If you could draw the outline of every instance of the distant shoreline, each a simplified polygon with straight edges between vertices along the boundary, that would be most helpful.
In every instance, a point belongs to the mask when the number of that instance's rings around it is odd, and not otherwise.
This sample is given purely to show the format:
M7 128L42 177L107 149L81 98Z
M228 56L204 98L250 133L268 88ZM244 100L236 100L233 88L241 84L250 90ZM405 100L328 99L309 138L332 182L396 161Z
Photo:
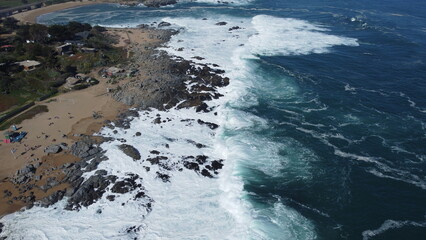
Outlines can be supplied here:
M32 24L37 23L37 17L41 16L41 15L53 12L62 10L81 6L99 4L104 3L108 3L108 1L102 0L95 0L91 1L87 0L86 0L81 1L69 2L64 3L56 4L31 10L29 11L18 13L11 16L13 17L23 24Z

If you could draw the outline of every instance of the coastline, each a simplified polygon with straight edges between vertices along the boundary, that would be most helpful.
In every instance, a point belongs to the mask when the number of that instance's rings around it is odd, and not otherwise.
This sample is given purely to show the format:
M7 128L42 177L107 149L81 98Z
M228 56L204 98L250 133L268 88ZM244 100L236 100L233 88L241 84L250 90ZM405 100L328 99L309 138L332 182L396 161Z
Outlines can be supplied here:
M52 177L60 180L64 178L61 168L64 164L72 164L81 160L70 153L69 149L55 154L48 154L44 152L45 148L52 145L65 143L69 148L85 136L90 136L98 132L110 122L116 121L120 115L127 111L131 106L115 100L107 90L117 88L138 78L147 78L146 72L139 71L135 76L128 76L120 79L118 83L112 83L98 74L100 67L92 70L89 76L99 80L99 84L85 89L64 93L37 103L34 107L42 105L47 106L48 112L40 113L30 119L25 120L18 126L20 131L25 131L29 134L19 143L10 144L0 143L0 153L3 157L0 160L1 167L0 172L0 193L4 193L0 199L0 217L18 210L25 206L31 206L32 202L45 198L58 191L64 190L68 187L67 183L59 181L55 186L46 190L39 189ZM115 29L109 28L107 33L119 40L114 46L127 50L130 56L130 49L135 52L143 52L146 47L157 46L164 41L153 36L157 30L127 29ZM19 172L31 165L35 166L34 174L28 178L26 182L16 184L16 179L20 178ZM101 117L93 117L95 112ZM15 152L11 153L13 148Z
M193 61L171 56L158 48L168 41L178 31L162 29L155 24L142 25L137 28L114 29L109 27L107 32L118 40L114 47L120 47L127 51L127 57L132 61L117 66L127 73L125 77L111 78L111 82L99 75L100 69L92 69L90 76L100 81L99 84L82 90L66 93L36 104L47 105L49 110L19 124L23 131L30 132L19 144L0 144L0 154L8 157L0 161L5 168L0 173L0 192L4 194L0 201L0 218L20 210L34 206L49 207L66 197L64 210L78 210L96 203L112 185L111 191L117 195L105 196L112 203L115 198L130 191L135 194L134 198L149 202L143 207L147 213L151 211L152 198L143 192L144 185L133 186L142 174L120 176L118 172L114 175L97 166L107 160L106 149L101 148L100 144L113 142L112 149L118 148L135 162L143 157L135 146L124 144L127 140L114 135L130 128L130 121L139 116L140 110L146 110L143 114L159 111L165 114L167 109L192 108L197 119L182 119L177 122L185 127L196 125L204 131L211 131L208 136L214 136L214 130L219 127L212 118L202 120L199 114L211 112L209 117L216 116L215 106L209 106L206 102L223 96L216 89L229 85L229 78L222 76L223 70L209 68L211 64L198 64L194 65ZM215 178L222 168L224 160L217 157L210 157L197 152L196 156L187 156L182 159L171 159L164 163L159 162L168 158L164 156L149 157L140 161L151 165L138 169L149 172L151 167L161 170L154 172L155 179L167 183L175 171L189 170L204 178ZM161 119L159 113L152 116L150 123L160 128L172 118ZM198 151L208 146L202 140L196 141L185 139L185 143ZM60 152L46 153L45 149L60 145ZM108 127L112 133L107 135L93 135ZM32 15L34 22L37 14L45 14L39 11ZM17 148L16 155L11 154L12 147ZM150 154L161 154L156 150L150 150ZM136 132L134 136L141 136L142 132ZM194 122L188 125L187 121ZM188 83L192 88L187 88Z
M32 24L36 23L37 17L41 16L41 15L66 9L78 7L87 5L91 5L111 2L112 1L102 0L85 0L81 1L78 1L68 2L51 5L28 11L19 13L12 15L12 16L20 22L24 24Z

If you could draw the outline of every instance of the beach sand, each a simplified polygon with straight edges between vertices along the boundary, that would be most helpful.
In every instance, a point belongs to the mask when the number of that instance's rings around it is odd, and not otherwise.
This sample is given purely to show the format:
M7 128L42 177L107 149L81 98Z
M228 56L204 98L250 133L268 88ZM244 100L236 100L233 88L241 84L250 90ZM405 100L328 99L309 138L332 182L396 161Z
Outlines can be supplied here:
M112 85L105 79L98 75L99 69L94 69L90 75L101 82L97 85L93 86L86 89L64 93L46 100L36 103L36 105L46 105L49 111L37 115L31 119L25 120L18 126L20 131L25 131L29 134L19 143L0 143L0 196L0 217L20 209L28 204L24 202L25 198L33 196L37 201L59 190L66 190L67 184L61 184L47 191L43 191L38 188L44 184L47 178L54 177L60 181L64 175L58 167L79 160L68 153L61 153L48 155L43 151L47 146L64 142L70 146L79 138L74 135L84 134L92 135L100 130L105 124L105 120L114 120L120 112L127 110L130 106L117 102L107 94L107 88L115 88L130 81L135 78L145 78L146 69L140 70L139 74L133 77L126 77L117 84ZM119 43L115 45L128 50L129 55L133 55L138 48L142 53L146 46L153 46L160 40L149 36L156 30L136 29L108 29L108 33L119 38ZM23 186L15 185L10 182L16 171L30 164L41 164L34 176L42 175L41 181L31 180L30 184L34 184L35 188L24 192ZM97 119L93 117L93 112L98 112L102 117ZM10 151L16 149L15 154Z
M103 3L107 2L109 1L95 0L90 1L86 0L82 0L84 1L78 1L56 4L40 8L28 11L15 14L12 16L22 23L28 24L29 23L36 23L36 20L38 16L52 12L58 11L66 9L71 8L87 5Z

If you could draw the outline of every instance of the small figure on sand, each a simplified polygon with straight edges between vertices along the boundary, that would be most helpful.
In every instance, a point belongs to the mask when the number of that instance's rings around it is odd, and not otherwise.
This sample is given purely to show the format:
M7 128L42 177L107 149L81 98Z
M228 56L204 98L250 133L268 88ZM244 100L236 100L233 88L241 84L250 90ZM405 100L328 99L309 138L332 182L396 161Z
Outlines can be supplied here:
M12 125L11 127L13 131L17 131L18 129L16 125Z
M14 157L16 159L15 151L16 153L17 149L13 148L12 148L11 151L11 153Z

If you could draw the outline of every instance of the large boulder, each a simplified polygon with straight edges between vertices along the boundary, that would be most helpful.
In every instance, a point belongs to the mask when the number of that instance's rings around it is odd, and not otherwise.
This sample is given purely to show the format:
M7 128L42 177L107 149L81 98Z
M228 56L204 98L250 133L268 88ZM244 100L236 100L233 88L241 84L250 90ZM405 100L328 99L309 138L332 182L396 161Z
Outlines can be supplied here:
M86 140L79 141L75 143L71 146L71 154L72 154L80 158L92 157L93 156L96 154L98 154L101 150L99 147L95 146L92 145L92 142L88 139L84 139Z
M119 149L128 156L134 159L135 160L140 160L141 158L141 156L138 150L132 146L127 144L121 144L120 146L119 144Z
M55 154L60 152L61 150L62 152L62 149L60 145L55 144L53 145L47 146L44 150L44 152L50 154L48 153L52 153Z

